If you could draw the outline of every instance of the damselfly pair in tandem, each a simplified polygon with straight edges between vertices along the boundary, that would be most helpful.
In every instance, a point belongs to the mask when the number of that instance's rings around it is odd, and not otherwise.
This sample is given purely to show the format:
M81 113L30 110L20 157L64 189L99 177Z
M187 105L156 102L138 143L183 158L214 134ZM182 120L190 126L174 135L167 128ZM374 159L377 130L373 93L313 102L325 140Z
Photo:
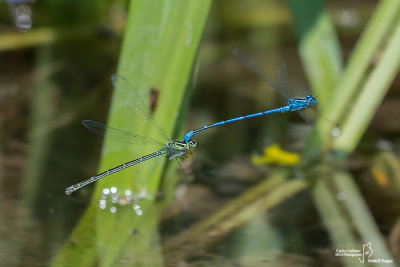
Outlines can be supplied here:
M207 130L211 128L251 118L258 117L274 113L301 112L313 107L317 102L316 98L310 94L304 97L290 98L287 93L287 74L286 65L281 65L280 72L279 86L277 86L264 76L257 66L243 53L236 48L233 53L239 61L259 76L287 100L286 105L281 107L257 113L246 115L204 126L186 133L182 141L173 140L167 137L163 130L154 122L147 108L140 99L140 98L126 79L117 75L113 75L111 79L114 87L118 94L122 94L128 106L147 124L164 138L165 142L162 143L151 138L138 135L125 130L118 129L90 120L86 120L82 121L83 125L97 134L104 135L108 138L132 144L152 144L160 147L157 151L125 163L113 168L91 177L88 179L68 187L65 191L67 195L91 183L115 173L148 160L154 158L164 155L170 160L183 157L192 150L191 149L196 147L196 142L190 138L195 134ZM331 130L332 137L336 137L340 135L340 128L336 124ZM305 115L301 115L307 121L311 120Z

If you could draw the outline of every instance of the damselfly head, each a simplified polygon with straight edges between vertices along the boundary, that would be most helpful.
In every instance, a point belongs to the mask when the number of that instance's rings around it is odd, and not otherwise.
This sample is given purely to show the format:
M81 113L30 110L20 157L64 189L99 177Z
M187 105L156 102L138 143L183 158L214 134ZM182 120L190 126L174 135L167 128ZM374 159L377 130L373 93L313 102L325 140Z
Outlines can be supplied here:
M309 95L306 96L306 98L307 102L311 105L315 105L317 102L316 98L309 94Z
M187 144L190 146L188 147L196 148L197 145L196 142L191 139L190 138Z

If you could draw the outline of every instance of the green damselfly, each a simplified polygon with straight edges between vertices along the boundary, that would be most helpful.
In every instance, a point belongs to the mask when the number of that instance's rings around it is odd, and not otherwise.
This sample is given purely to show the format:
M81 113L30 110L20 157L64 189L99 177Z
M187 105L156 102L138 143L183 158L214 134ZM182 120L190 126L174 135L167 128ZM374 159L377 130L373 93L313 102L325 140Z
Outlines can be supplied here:
M148 160L154 158L164 155L170 160L176 159L182 157L187 153L191 151L189 150L196 147L196 142L190 140L187 142L176 141L169 138L165 134L152 118L147 108L140 99L140 98L126 79L117 75L113 75L111 79L115 89L123 100L126 101L124 105L129 107L149 126L155 130L165 139L165 143L162 143L151 138L135 134L129 131L119 129L108 126L101 123L90 120L83 120L82 124L92 131L100 135L104 135L108 138L118 141L131 144L151 144L160 147L160 149L154 152L125 163L93 176L81 182L79 182L66 188L65 193L68 195L77 190L85 186L98 180L120 171Z

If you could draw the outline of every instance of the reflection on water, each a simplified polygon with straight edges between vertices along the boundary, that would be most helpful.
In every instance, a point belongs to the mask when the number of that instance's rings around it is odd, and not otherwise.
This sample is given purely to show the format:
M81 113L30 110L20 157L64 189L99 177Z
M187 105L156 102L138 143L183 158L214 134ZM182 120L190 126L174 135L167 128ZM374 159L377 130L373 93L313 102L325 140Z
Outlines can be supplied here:
M23 4L15 8L15 24L19 31L25 32L31 29L32 23L31 15L32 13L30 7L27 5L26 5Z
M118 211L118 207L126 206L131 205L133 210L137 215L142 216L143 212L140 205L140 201L147 199L148 200L152 199L152 195L148 194L146 189L141 189L137 194L133 194L131 189L119 190L115 186L108 188L103 188L101 197L99 200L99 208L103 210L108 209L111 213L115 213Z
M32 0L5 0L3 1L7 2L10 10L10 13L14 21L14 23L17 29L22 32L26 32L31 29L32 25L32 17L31 19L32 12L30 6L25 4L25 3L30 2L35 2Z

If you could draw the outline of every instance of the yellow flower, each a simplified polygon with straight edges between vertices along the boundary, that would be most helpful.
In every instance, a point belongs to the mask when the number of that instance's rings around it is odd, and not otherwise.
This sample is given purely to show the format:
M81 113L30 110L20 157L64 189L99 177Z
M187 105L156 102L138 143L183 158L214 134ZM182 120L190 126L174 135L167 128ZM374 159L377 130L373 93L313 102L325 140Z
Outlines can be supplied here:
M300 159L300 155L296 153L289 152L281 149L280 145L278 144L274 144L272 145L264 148L264 155L262 156L252 156L252 163L256 165L267 164L289 165L293 165L297 163Z

